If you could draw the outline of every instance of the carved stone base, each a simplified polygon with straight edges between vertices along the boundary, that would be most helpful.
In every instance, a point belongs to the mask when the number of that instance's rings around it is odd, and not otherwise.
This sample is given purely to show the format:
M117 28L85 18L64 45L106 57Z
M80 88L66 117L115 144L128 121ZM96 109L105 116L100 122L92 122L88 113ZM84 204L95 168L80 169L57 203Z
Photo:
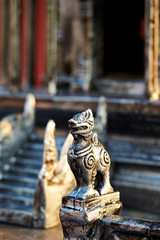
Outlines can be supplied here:
M108 194L98 197L93 198L86 200L80 199L76 199L72 197L68 196L63 198L62 205L60 212L60 216L62 224L64 236L65 239L88 239L90 235L90 229L94 223L96 221L104 216L117 215L119 215L122 207L122 203L120 201L120 193L118 192L113 192L115 193Z

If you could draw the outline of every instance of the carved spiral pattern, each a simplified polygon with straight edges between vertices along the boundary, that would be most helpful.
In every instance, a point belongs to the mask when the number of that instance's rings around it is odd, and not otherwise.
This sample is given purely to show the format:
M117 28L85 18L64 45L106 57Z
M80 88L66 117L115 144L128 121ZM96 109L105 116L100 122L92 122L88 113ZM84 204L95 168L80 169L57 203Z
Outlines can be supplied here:
M100 162L103 167L106 167L109 163L110 159L108 154L106 150L102 150L100 154Z
M90 170L91 169L94 167L95 163L95 159L92 153L90 153L86 156L85 156L84 160L84 164L86 168Z

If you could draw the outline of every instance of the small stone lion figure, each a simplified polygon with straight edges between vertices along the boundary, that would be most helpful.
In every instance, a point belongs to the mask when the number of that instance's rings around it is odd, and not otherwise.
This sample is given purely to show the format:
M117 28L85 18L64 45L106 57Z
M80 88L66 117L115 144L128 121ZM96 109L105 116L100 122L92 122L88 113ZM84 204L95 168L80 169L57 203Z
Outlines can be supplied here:
M89 109L81 113L77 114L72 118L68 122L69 127L70 129L70 133L74 136L74 141L72 145L68 151L68 162L73 173L76 179L77 185L75 189L69 194L75 198L86 199L114 192L110 182L109 173L110 163L110 159L109 155L102 144L99 142L96 132L91 138L92 131L94 127L94 119L92 111Z

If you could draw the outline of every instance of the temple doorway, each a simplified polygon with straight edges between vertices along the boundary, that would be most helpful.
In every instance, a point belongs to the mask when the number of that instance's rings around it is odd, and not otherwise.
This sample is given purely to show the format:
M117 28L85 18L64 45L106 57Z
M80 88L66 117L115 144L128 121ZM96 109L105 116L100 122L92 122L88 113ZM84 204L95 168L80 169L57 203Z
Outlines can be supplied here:
M144 73L144 26L144 0L139 1L137 0L131 2L126 0L124 1L104 1L104 49L103 72L104 75L125 77L132 76L139 76L143 77Z

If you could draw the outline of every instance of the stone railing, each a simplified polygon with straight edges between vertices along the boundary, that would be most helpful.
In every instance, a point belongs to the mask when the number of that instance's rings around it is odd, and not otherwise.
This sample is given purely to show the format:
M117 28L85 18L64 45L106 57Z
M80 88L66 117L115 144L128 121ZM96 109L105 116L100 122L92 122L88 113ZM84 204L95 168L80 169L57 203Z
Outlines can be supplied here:
M7 116L0 121L0 171L2 175L3 170L8 170L10 163L11 165L13 161L12 157L14 154L19 148L27 139L33 131L34 130L35 118L35 98L32 94L28 94L24 107L24 109L23 113L16 114L12 114Z

